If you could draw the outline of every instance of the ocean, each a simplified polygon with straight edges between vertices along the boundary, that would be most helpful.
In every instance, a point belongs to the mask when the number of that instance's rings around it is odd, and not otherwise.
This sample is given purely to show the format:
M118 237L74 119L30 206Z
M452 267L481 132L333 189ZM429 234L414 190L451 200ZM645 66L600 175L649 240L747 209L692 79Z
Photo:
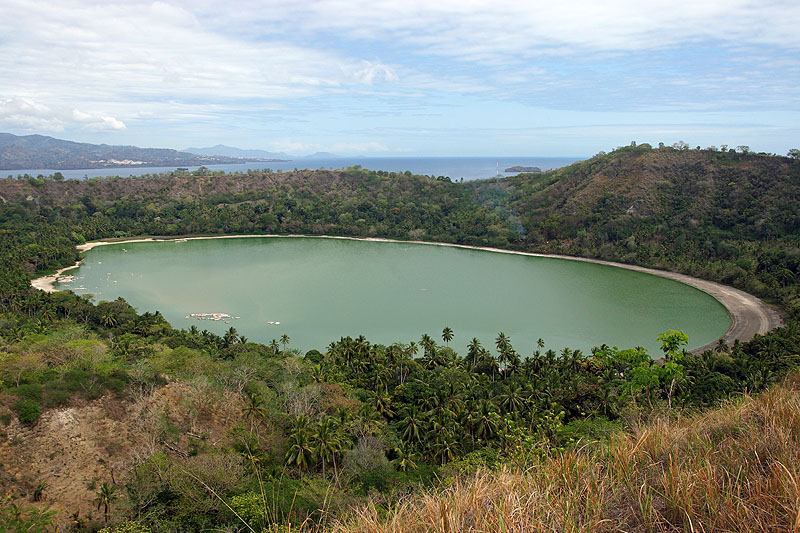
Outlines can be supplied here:
M393 172L402 172L409 171L414 174L450 177L454 181L490 178L498 175L503 176L514 175L518 172L505 173L505 169L514 166L532 166L547 170L562 167L583 159L575 157L521 157L347 157L328 159L300 159L284 162L251 162L239 164L207 165L208 170L230 173L243 172L250 170L338 169L359 165L363 168ZM14 177L26 174L33 176L43 175L47 176L59 171L67 179L83 179L112 176L125 177L164 173L174 171L177 167L127 167L123 168L80 169L67 170L43 169L9 170L0 172ZM200 167L187 167L192 171Z

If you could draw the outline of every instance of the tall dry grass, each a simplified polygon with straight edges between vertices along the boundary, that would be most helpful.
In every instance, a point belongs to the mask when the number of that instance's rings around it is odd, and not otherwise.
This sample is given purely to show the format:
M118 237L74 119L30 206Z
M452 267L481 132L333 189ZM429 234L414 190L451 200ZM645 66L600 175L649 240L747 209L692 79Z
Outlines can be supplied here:
M437 490L411 496L386 513L373 503L353 511L348 517L326 529L337 532L391 533L428 532L530 532L535 531L584 532L622 531L637 532L693 531L700 532L800 532L800 377L796 376L757 397L745 396L706 413L675 420L661 419L628 433L616 435L609 443L536 460L525 470L484 471L460 478Z

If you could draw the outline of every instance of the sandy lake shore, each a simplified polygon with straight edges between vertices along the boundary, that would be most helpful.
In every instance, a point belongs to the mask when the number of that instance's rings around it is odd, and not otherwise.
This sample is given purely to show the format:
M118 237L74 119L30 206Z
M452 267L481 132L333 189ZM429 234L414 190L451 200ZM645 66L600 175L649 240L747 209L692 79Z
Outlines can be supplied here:
M562 255L534 253L447 243L416 241L401 241L393 239L306 235L221 235L217 236L173 237L148 237L128 239L95 241L76 246L79 252L85 252L98 246L142 242L201 240L214 239L272 237L289 238L301 238L308 237L379 242L388 242L453 247L492 252L594 263L646 273L674 280L696 288L714 297L726 308L731 318L732 324L729 330L721 338L730 345L737 340L744 342L750 340L757 334L763 334L783 324L780 313L757 298L743 291L721 284L673 272L602 260ZM48 292L55 292L55 283L63 273L80 265L80 261L74 265L61 269L54 274L31 280L31 287ZM696 353L715 347L716 341L692 350Z

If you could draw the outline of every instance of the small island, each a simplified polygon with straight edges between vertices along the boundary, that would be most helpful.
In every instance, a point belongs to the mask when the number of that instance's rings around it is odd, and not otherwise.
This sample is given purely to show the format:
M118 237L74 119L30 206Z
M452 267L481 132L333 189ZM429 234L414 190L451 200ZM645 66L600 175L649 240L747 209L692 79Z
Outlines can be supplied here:
M540 173L543 171L539 167L531 166L511 166L513 167L506 168L503 172L513 172L522 173L520 172L529 173Z

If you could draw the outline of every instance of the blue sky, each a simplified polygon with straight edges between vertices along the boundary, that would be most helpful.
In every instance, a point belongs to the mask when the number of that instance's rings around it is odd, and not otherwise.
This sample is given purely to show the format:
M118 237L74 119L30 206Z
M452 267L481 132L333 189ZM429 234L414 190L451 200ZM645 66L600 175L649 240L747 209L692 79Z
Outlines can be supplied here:
M800 145L800 1L661 1L604 0L502 2L477 0L381 0L261 1L111 2L2 0L0 10L0 130L21 135L36 133L85 142L178 148L221 144L300 154L326 150L344 155L399 156L432 155L543 156L586 156L631 142L672 143L682 140L693 146L748 145L754 150L781 153Z

